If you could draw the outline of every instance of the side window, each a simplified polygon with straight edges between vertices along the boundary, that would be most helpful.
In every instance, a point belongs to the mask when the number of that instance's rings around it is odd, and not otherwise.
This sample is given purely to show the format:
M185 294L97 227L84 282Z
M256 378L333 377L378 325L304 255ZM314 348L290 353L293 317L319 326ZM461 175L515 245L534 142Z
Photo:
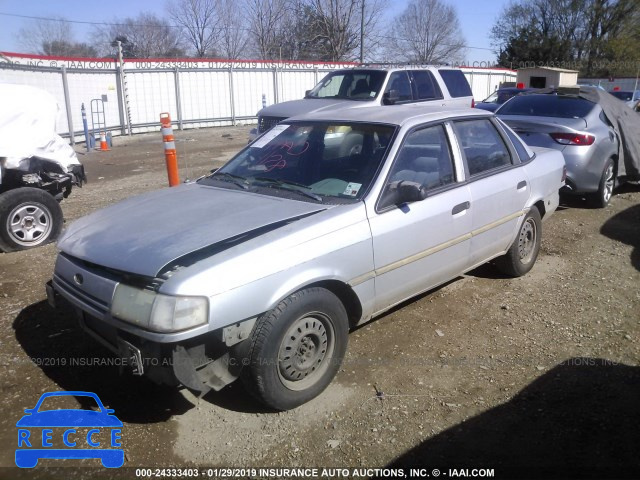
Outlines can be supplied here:
M394 99L396 103L401 102L409 101L413 100L412 95L411 86L407 72L403 71L391 73L385 92L385 94L389 94L389 99Z
M442 93L432 73L427 70L414 70L412 73L414 82L416 87L418 100L430 100L443 98Z
M469 83L461 70L449 69L441 69L439 72L446 85L451 97L455 98L459 97L472 96L472 92Z
M511 164L511 157L507 148L495 127L488 118L479 120L473 120L459 121L454 123L458 140L464 151L470 176L474 176L490 170Z
M381 209L397 203L398 199L397 188L403 182L411 182L417 184L426 192L451 184L455 182L452 157L445 131L443 125L438 125L414 131L407 135L397 155L388 177L379 207Z
M507 135L511 141L522 163L529 161L532 157L527 149L523 144L523 140L509 128L503 128Z

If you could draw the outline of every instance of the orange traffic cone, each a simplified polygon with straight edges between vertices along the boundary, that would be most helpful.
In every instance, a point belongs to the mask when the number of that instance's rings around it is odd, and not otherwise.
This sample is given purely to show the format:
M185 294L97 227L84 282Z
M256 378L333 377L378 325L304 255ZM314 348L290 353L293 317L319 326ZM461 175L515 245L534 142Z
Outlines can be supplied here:
M100 137L100 151L109 151L109 150L106 138L106 134L103 132Z

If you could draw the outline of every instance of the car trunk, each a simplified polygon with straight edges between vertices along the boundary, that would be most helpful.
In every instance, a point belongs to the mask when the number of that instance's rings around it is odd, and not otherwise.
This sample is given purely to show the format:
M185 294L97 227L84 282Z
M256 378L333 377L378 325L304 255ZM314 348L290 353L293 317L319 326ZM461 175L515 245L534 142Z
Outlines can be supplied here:
M566 146L555 141L550 135L553 133L573 133L583 131L587 126L586 120L582 118L569 118L541 117L526 117L514 115L501 115L499 118L512 128L528 145L552 148L559 150L563 150Z

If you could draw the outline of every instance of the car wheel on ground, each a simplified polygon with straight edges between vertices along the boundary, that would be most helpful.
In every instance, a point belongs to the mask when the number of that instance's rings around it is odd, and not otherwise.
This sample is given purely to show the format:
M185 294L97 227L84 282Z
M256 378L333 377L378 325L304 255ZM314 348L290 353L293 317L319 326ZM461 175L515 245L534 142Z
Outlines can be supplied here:
M524 275L530 271L535 263L539 252L541 239L541 219L539 211L536 207L532 207L526 216L513 243L505 255L497 259L496 264L501 271L507 275L514 277L518 277Z
M599 185L598 191L593 195L592 200L593 205L598 208L603 208L607 206L612 196L615 183L615 167L612 159L608 159L605 164Z
M61 231L63 223L63 214L60 206L53 196L46 192L35 188L25 187L8 191L0 194L0 249L6 252L28 249L47 243L56 239Z
M320 394L328 385L338 371L347 347L348 333L348 319L344 306L334 294L324 288L314 287L296 292L279 303L275 308L258 319L252 334L248 362L243 371L244 384L251 393L268 406L277 410L286 410L299 406Z

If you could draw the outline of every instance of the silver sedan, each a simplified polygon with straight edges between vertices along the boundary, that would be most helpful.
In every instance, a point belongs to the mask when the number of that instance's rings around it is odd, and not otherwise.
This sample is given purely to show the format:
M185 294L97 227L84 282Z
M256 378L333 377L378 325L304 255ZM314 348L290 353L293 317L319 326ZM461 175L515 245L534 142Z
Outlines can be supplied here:
M130 363L135 374L144 374L159 382L185 386L200 393L220 389L240 377L258 399L276 409L291 409L323 392L338 370L347 348L348 330L379 315L398 304L495 258L500 268L509 275L520 276L532 269L539 251L543 220L555 212L565 166L560 152L540 148L534 153L508 128L488 112L469 109L427 111L422 105L369 108L365 119L361 109L344 109L291 118L269 130L217 171L193 183L132 198L76 221L64 234L48 296L53 304L60 295L78 309L83 329Z
M600 105L575 95L531 93L514 97L497 110L496 115L511 127L529 145L556 149L563 153L567 168L566 190L572 193L588 194L596 207L605 207L610 201L616 181L616 163L619 151L619 139Z

